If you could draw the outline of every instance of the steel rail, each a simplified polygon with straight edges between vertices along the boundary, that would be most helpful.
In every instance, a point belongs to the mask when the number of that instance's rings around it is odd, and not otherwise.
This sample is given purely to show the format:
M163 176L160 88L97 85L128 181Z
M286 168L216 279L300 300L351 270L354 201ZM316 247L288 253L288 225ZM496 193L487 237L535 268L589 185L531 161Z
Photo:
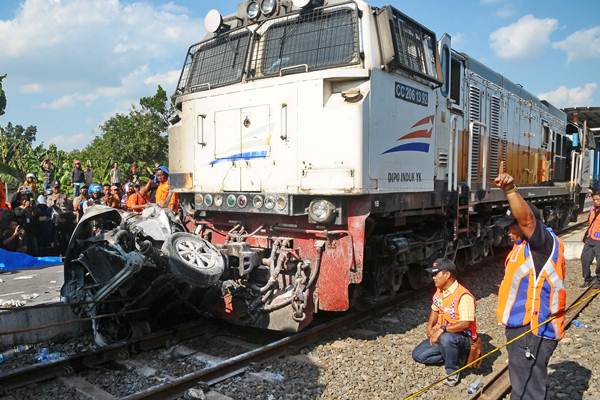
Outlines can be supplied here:
M490 378L484 385L470 400L500 400L510 392L511 387L508 370L508 365L506 365ZM568 310L565 314L565 331L569 328L572 322L585 307L596 297L598 289L595 285L592 285L579 295L571 304L576 306ZM585 302L581 300L585 298Z
M288 350L303 347L313 342L326 333L331 332L342 327L352 325L372 318L388 311L392 308L413 298L414 292L410 291L402 293L365 310L350 312L327 322L323 323L255 349L230 358L214 366L184 375L165 384L151 387L147 389L122 398L124 400L138 400L145 399L149 400L168 399L174 399L182 395L187 390L207 381L219 380L238 370L247 366L252 363L256 363L284 353Z
M97 350L81 353L56 361L22 367L5 373L0 374L0 394L8 394L8 391L31 384L75 373L111 361L128 358L130 354L134 354L161 347L171 341L179 341L191 339L200 336L204 333L202 323L196 322L185 326L155 333L139 339L107 346Z

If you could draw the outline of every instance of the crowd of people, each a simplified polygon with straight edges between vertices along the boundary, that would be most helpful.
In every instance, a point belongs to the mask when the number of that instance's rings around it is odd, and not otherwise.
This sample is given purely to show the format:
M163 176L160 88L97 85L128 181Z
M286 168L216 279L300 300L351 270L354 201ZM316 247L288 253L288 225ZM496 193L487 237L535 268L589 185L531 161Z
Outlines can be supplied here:
M6 250L26 253L37 256L64 254L70 237L77 223L88 209L97 205L101 205L133 212L141 212L148 204L153 203L177 213L179 206L177 193L172 192L169 182L169 169L158 164L147 180L142 181L136 165L132 165L126 180L122 177L118 164L114 163L109 175L109 182L103 183L94 182L93 172L89 164L84 171L79 160L75 160L70 177L73 195L69 197L59 181L53 176L53 169L50 160L44 160L42 167L43 174L41 187L34 173L27 173L25 180L12 195L7 198L5 185L0 180L0 247Z

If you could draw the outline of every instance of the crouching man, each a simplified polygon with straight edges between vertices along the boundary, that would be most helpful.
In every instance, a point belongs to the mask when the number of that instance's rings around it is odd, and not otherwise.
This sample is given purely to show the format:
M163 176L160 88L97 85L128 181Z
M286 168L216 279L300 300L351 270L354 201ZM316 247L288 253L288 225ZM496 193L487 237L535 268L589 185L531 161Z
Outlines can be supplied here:
M443 363L447 374L451 374L465 365L471 348L471 343L477 341L477 337L475 317L475 297L456 280L456 266L453 261L447 258L439 258L433 264L432 268L426 269L432 274L434 283L437 289L434 295L427 327L427 338L414 349L412 356L415 361L428 365L438 365ZM460 374L456 374L446 378L445 385L454 386L460 382Z

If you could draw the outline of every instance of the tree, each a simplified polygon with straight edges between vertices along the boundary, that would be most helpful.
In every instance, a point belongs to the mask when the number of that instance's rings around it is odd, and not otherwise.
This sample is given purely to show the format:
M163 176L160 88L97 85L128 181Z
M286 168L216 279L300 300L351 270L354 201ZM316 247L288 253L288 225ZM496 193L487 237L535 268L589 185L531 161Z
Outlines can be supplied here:
M82 159L105 160L111 163L116 161L121 165L129 165L133 163L144 164L163 163L167 162L168 148L168 140L166 136L169 115L173 112L173 108L163 88L158 86L156 93L152 96L140 98L139 108L134 106L128 114L116 114L101 125L102 134L94 139L81 153Z
M4 113L6 106L7 102L5 94L2 83L3 79L6 78L6 74L4 75L0 75L0 116L4 115Z

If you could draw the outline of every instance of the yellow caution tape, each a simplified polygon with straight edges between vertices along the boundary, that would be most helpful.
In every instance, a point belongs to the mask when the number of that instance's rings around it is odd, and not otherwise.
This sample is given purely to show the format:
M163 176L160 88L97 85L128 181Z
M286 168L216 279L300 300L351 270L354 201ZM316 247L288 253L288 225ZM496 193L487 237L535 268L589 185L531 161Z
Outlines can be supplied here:
M475 360L467 364L461 368L437 380L431 384L403 398L403 400L408 400L413 399L428 391L435 386L446 380L449 377L455 375L497 352L523 337L535 329L548 323L558 317L556 316L552 316L538 325L536 327L526 331L502 345L481 356ZM596 290L591 294L566 308L564 313L577 306L587 301L600 293L600 290Z

